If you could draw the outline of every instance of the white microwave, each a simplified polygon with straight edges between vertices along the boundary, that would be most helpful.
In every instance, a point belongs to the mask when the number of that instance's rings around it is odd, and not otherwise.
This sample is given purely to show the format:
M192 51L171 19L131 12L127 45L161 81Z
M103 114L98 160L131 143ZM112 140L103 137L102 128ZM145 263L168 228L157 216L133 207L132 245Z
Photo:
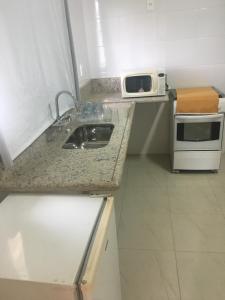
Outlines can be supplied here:
M164 72L154 71L148 71L150 72L135 73L131 73L125 74L121 76L121 88L122 96L123 98L136 97L160 96L162 96L166 94L166 75Z

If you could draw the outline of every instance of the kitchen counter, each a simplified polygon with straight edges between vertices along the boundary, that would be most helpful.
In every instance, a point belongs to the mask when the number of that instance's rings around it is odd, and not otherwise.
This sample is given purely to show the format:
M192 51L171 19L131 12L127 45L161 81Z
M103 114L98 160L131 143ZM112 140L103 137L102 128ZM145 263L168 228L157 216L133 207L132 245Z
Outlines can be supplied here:
M0 192L32 192L43 193L47 192L70 193L84 193L107 192L112 191L118 188L121 180L123 170L134 111L134 103L117 103L115 104L108 104L112 110L112 122L115 126L110 142L106 147L88 150L73 150L63 149L62 147L74 129L83 123L77 123L73 114L72 122L57 133L56 137L50 142L47 141L48 130L44 133L28 148L15 160L13 168L6 171L0 168ZM98 122L89 122L93 124Z
M151 103L164 102L168 102L169 100L169 93L168 93L164 96L143 97L135 98L122 98L121 92L111 92L113 93L106 92L102 92L100 93L93 93L85 98L86 101L97 101L109 103L116 103L120 102L125 103Z

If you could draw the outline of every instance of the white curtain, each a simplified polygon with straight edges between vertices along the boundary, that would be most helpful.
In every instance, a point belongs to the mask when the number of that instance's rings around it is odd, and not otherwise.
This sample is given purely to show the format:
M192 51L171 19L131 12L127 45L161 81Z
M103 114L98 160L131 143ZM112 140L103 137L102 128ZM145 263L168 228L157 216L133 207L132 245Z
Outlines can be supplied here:
M43 132L53 121L53 117L55 114L54 99L56 94L61 90L69 90L74 93L74 87L71 63L63 2L63 0L0 0L0 130L11 157L13 159L17 156ZM61 113L73 105L72 101L68 99L64 99L61 111Z

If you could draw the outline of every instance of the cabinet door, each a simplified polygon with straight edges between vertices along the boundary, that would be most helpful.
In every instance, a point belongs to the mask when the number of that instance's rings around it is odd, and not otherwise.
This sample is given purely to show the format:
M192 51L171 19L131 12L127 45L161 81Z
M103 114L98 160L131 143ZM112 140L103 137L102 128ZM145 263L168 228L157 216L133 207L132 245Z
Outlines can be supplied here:
M81 286L80 286L83 296L83 300L121 300L120 272L119 271L118 249L115 218L113 203L113 198L109 198L100 221L93 245L92 250L90 254L85 273L82 279Z

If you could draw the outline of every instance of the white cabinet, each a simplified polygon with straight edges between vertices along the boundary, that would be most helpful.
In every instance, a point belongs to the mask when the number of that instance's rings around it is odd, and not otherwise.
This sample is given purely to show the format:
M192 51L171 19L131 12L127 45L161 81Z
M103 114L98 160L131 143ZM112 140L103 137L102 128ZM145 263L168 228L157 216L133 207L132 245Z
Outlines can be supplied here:
M119 271L118 248L116 229L115 216L114 210L111 210L110 217L106 216L107 224L100 224L102 227L98 234L97 241L102 240L97 246L97 250L90 254L90 259L87 265L86 272L82 278L81 287L82 293L85 300L121 300L120 272ZM97 258L98 255L99 257L98 263L96 260L96 268L93 260ZM107 209L110 209L109 204ZM105 227L107 229L105 232ZM98 253L96 257L96 252Z
M100 197L51 195L11 195L0 204L0 299L9 300L115 300L121 300L120 279L117 238L113 202L113 198L104 199Z

